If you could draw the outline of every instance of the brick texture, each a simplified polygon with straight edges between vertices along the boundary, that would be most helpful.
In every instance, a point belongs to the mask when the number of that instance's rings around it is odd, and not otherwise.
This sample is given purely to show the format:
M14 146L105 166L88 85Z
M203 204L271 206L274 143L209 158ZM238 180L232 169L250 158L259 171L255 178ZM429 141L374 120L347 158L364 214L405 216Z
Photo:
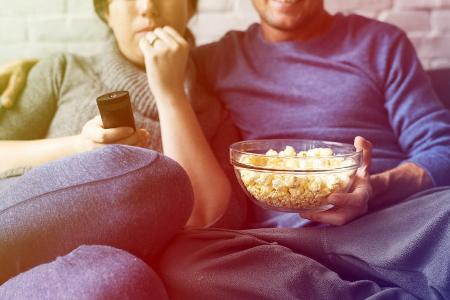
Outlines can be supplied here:
M100 50L109 30L95 17L91 0L32 0L22 1L0 0L0 63L23 57L41 57L57 51L68 51L88 55L96 53ZM325 0L325 5L330 12L356 13L394 24L407 32L416 47L423 64L427 68L437 68L450 67L450 0ZM218 38L226 31L232 29L244 29L250 24L258 20L250 0L200 0L199 14L191 21L191 27L195 34L199 44L207 43Z

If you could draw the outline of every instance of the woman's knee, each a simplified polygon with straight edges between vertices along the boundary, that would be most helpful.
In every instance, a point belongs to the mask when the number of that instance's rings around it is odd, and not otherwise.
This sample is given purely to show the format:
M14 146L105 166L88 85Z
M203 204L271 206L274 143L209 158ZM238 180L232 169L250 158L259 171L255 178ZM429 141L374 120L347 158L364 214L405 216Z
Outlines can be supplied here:
M178 200L182 200L183 204L193 205L193 192L190 180L185 170L174 160L156 151L141 148L119 145L112 145L107 147L100 149L96 159L100 159L102 163L96 163L93 165L99 165L99 169L91 171L95 171L98 177L105 173L112 177L123 180L122 186L135 186L136 189L142 189L149 195L154 196L161 193L165 197L170 197L172 206L179 203L174 203Z
M167 295L163 284L156 273L140 259L124 251L106 246L82 246L69 254L50 263L36 267L10 280L0 287L0 299L23 298L58 299L58 298L73 299L167 299Z
M11 254L4 259L14 260L22 255L28 256L21 266L21 270L26 270L38 263L44 262L81 244L90 243L105 244L126 250L140 257L150 261L160 252L177 231L181 229L189 217L193 206L193 193L189 179L185 171L174 161L156 152L139 148L114 145L56 162L34 170L23 176L2 197L14 197L19 203L2 212L1 227L7 229L0 233L1 247ZM53 243L53 247L44 247L29 259L30 246L38 239ZM11 269L6 278L16 274L12 270L18 267L9 262ZM17 222L17 220L26 220L26 222Z
M123 185L132 183L137 184L154 185L160 187L167 185L172 191L175 184L178 191L187 197L192 196L192 189L188 176L181 166L174 161L158 152L142 148L119 145L111 145L95 150L68 157L62 160L54 161L34 169L22 176L3 192L5 196L9 195L20 198L49 192L60 189L88 184L103 183L107 181L116 181L116 184ZM26 187L32 187L31 191ZM34 183L27 185L23 183ZM20 186L23 188L15 188Z
M17 204L39 198L70 197L69 201L75 201L79 198L96 200L103 199L102 194L106 198L113 199L118 206L122 203L127 206L131 202L149 202L152 209L160 209L162 214L170 215L175 218L174 212L185 222L189 216L193 205L193 191L188 175L180 165L171 159L155 151L134 147L119 145L112 145L93 151L74 156L47 164L31 171L20 178L4 191L2 196L3 200L11 198ZM168 209L165 213L164 208Z

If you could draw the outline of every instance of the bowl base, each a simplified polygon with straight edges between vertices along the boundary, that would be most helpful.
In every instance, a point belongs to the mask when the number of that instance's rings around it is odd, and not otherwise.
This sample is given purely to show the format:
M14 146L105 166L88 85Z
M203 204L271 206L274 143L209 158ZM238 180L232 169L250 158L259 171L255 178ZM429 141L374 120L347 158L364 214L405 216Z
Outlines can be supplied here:
M314 212L319 212L326 211L334 207L334 205L330 204L328 204L313 208L295 208L283 207L279 207L268 205L262 202L255 200L252 199L257 205L266 209L290 213Z

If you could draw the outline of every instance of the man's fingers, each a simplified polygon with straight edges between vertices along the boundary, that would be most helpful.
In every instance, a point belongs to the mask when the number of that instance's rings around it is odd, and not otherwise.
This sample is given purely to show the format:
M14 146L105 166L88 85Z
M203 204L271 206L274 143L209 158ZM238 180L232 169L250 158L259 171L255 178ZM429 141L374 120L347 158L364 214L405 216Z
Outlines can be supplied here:
M364 177L368 175L368 171L371 165L372 157L372 145L369 141L364 138L360 136L357 136L354 141L354 145L357 151L362 151L362 162L361 166L358 170L359 174Z
M353 219L352 211L348 209L342 209L334 208L327 211L321 212L317 212L299 213L302 218L321 223L339 226L343 225Z
M328 197L328 203L332 204L338 207L359 207L357 208L364 206L366 202L367 203L369 195L367 192L365 192L363 187L356 187L354 191L351 193L337 193L332 195Z

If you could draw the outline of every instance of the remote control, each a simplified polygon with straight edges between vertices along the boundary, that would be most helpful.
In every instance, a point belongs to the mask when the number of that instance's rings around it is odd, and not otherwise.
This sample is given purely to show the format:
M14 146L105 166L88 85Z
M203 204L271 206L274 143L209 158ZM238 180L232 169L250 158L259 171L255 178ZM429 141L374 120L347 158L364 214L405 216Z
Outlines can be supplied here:
M97 98L97 104L102 120L104 128L130 127L136 130L130 99L128 91L117 91L115 92L109 93L101 96Z

